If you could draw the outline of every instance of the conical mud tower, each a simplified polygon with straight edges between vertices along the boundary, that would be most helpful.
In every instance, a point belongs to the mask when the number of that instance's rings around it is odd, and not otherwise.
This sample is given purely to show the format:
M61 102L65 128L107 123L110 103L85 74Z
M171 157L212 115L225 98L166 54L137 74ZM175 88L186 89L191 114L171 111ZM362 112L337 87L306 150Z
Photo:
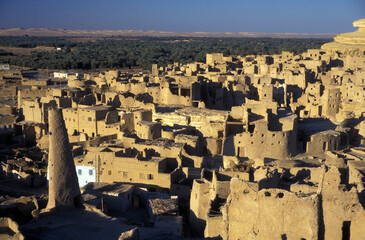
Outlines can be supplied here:
M49 109L49 129L50 133L49 140L49 160L48 165L49 171L49 201L48 199L47 209L69 208L82 207L82 201L75 167L71 150L65 125L63 118L62 110L58 109Z

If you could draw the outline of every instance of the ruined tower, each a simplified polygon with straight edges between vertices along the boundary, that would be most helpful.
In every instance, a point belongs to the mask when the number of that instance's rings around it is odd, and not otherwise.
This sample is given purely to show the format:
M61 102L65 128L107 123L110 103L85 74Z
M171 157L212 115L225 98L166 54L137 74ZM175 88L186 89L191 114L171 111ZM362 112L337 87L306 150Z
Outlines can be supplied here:
M49 197L47 207L47 209L82 207L82 201L77 176L70 145L69 143L68 136L63 117L62 110L58 109L50 109L49 112L49 159L48 163L49 179Z

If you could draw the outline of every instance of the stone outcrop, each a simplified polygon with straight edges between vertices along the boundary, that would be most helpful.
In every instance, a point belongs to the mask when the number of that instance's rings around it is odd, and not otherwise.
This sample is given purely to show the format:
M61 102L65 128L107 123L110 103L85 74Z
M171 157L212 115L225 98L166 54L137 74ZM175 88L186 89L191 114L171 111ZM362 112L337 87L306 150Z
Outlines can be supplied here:
M334 42L328 43L323 45L321 49L328 50L338 50L342 51L365 50L365 19L361 19L353 22L353 26L359 28L356 32L346 33L340 34L335 37L334 38Z
M63 118L62 111L58 109L51 109L49 112L49 129L50 127L49 160L48 164L49 170L49 197L47 209L62 208L68 208L81 207L82 205L81 195L72 154L65 125Z

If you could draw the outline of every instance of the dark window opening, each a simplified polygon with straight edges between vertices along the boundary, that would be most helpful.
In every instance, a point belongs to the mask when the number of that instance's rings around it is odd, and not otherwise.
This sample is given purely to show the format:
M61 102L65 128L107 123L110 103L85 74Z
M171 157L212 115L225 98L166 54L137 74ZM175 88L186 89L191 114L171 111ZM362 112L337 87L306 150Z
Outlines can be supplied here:
M248 131L251 133L253 133L255 128L255 125L248 125Z
M182 87L181 92L181 96L188 97L190 96L190 89L183 89Z
M345 221L343 222L342 231L342 240L350 240L350 235L351 221Z
M170 87L170 90L173 95L178 95L178 91L179 92L178 88L174 87Z

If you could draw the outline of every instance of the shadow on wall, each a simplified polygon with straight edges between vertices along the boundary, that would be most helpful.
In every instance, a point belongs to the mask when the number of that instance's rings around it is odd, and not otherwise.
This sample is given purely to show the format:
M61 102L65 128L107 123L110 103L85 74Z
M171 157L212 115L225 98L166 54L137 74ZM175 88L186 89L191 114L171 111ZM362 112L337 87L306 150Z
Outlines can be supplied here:
M223 155L230 156L235 156L235 147L234 140L233 136L228 136L230 137L227 137L224 143L223 150Z
M194 212L190 210L189 223L191 228L190 230L191 232L191 236L195 238L203 238L204 236L204 230L206 226L206 221L202 219L200 219L196 216Z
M298 131L301 131L305 133L309 136L315 133L316 133L328 130L335 130L337 126L337 125L332 122L332 121L325 119L326 120L319 118L307 118L300 121L298 121Z

